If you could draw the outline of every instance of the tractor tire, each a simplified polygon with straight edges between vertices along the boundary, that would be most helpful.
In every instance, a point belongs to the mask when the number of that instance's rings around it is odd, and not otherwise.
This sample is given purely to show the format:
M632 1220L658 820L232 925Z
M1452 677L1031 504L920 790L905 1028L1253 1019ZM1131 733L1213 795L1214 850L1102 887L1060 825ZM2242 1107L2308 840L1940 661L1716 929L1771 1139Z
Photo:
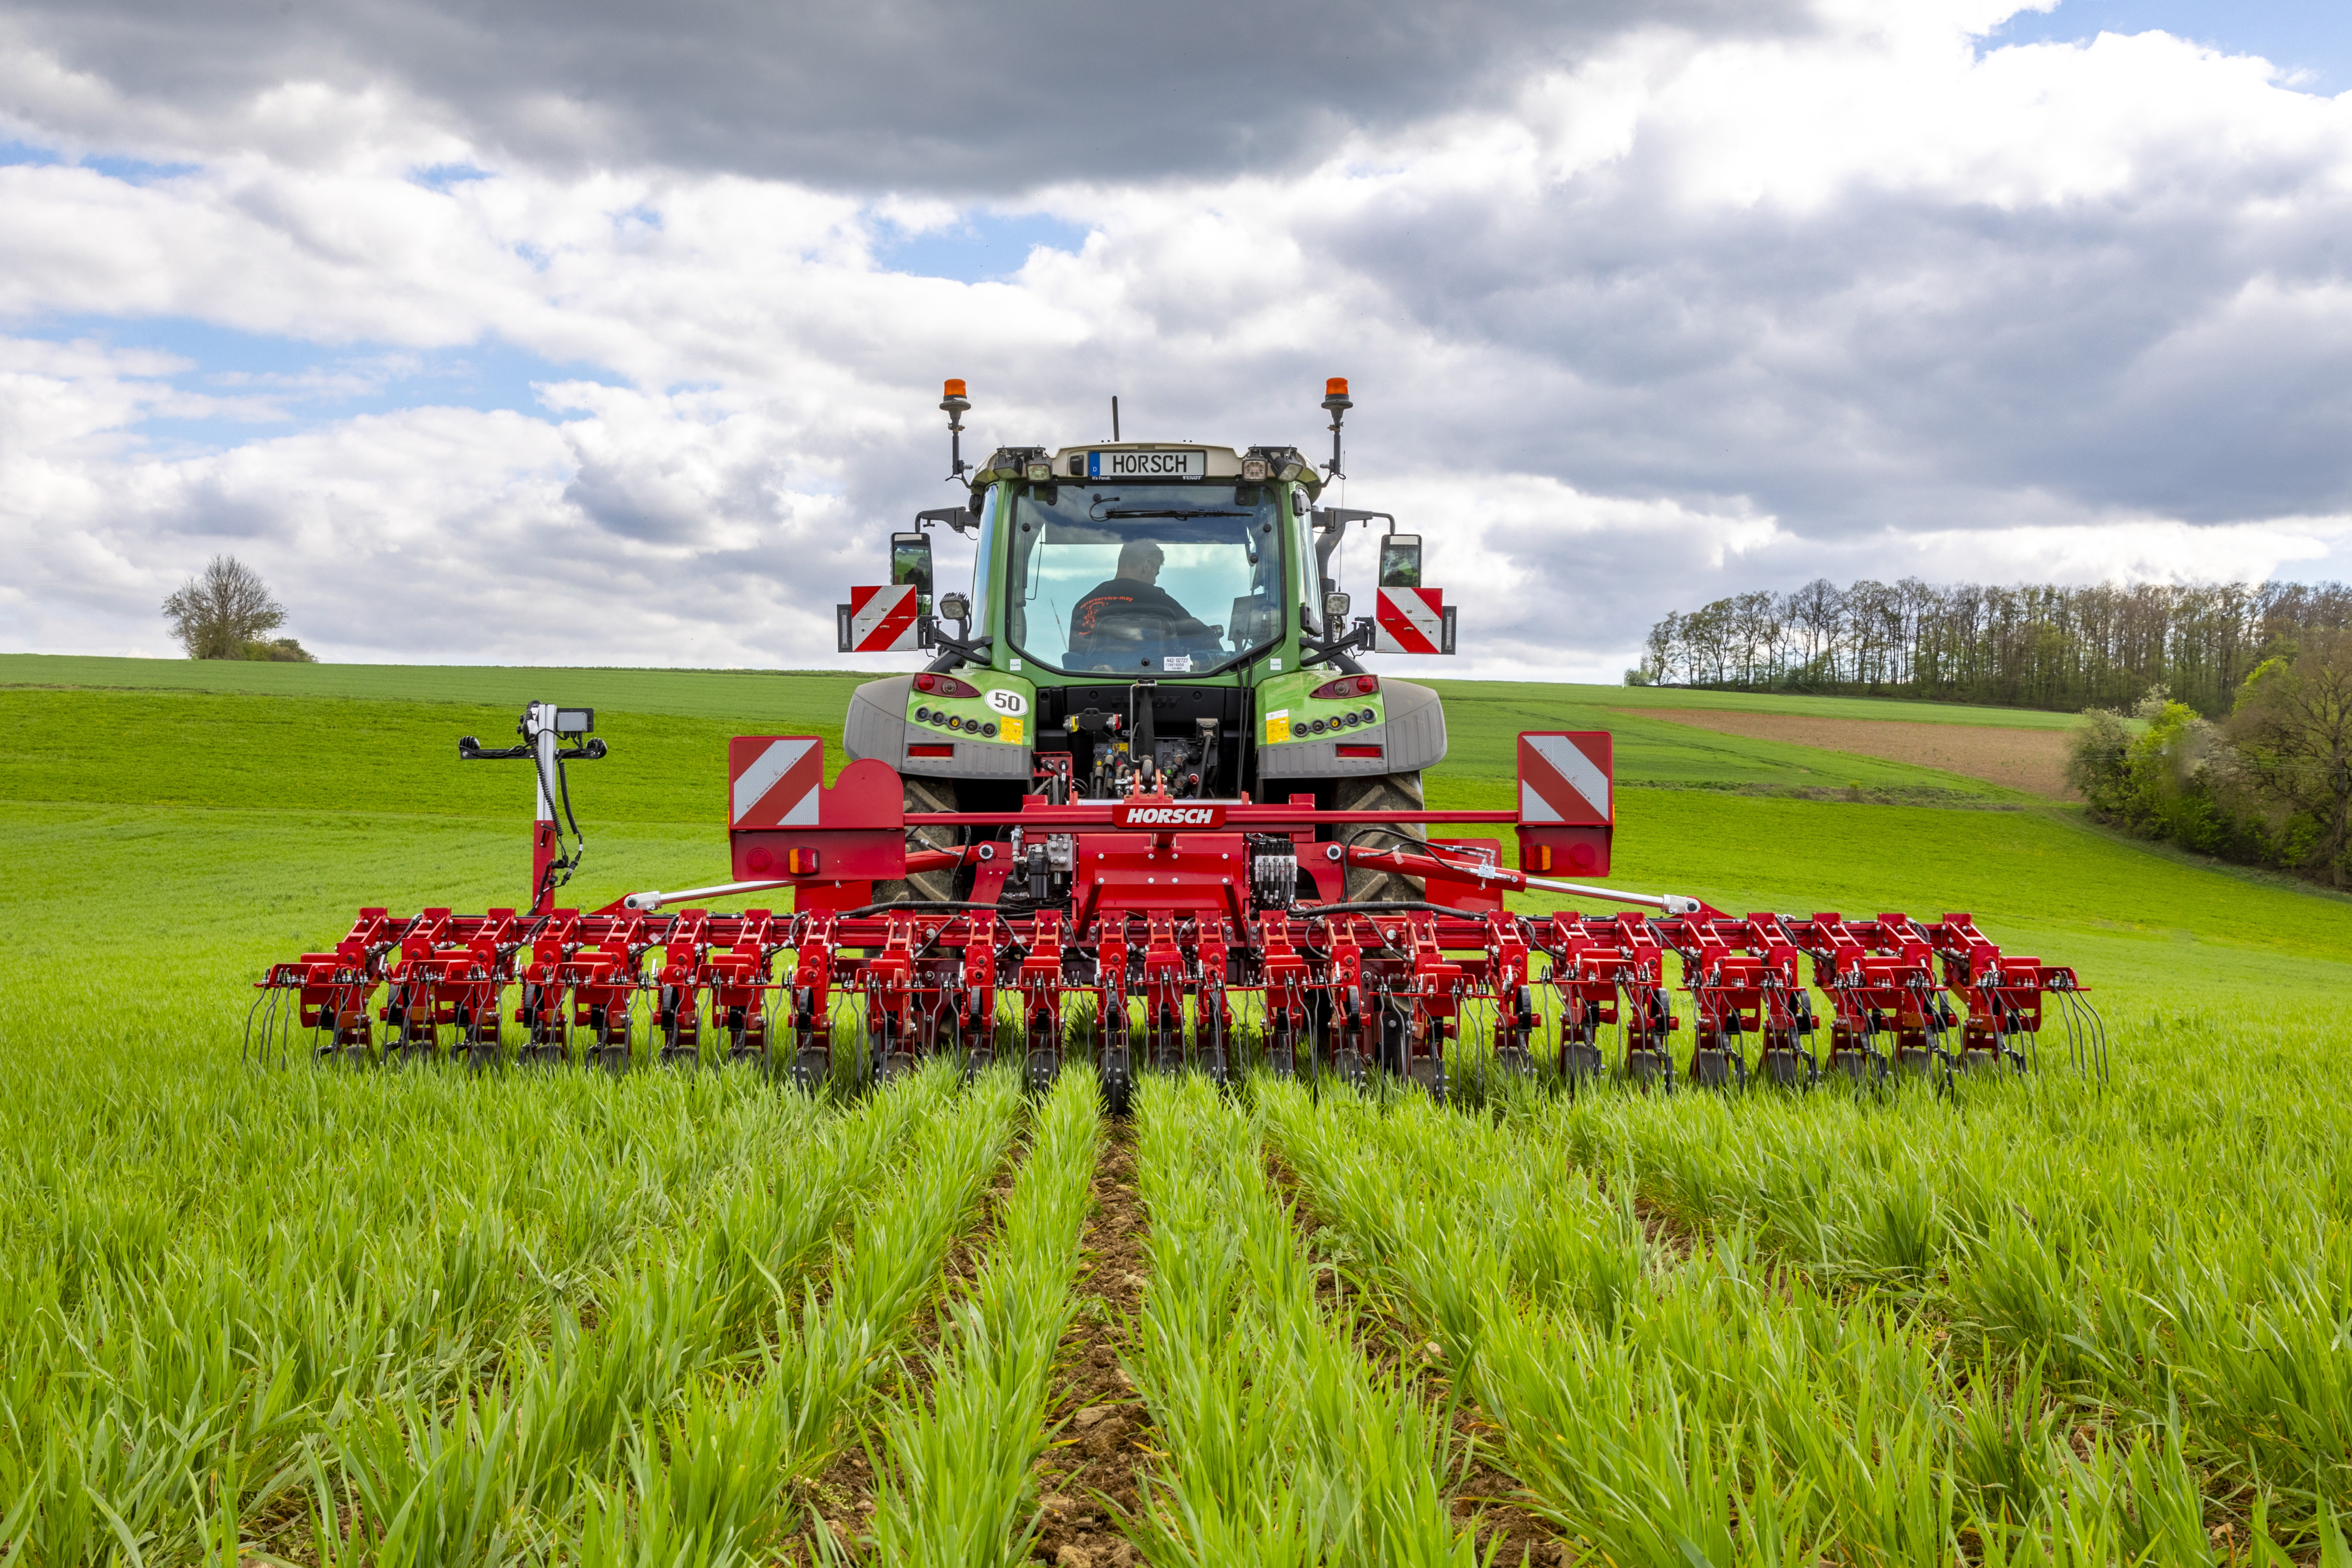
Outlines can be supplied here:
M1417 772L1346 778L1336 781L1334 805L1340 811L1418 812L1425 807L1421 774ZM1427 897L1423 881L1391 872L1351 868L1347 872L1345 898L1349 902L1420 900ZM1426 841L1426 826L1416 823L1384 827L1375 824L1348 825L1336 829L1339 842L1375 848L1401 847L1398 834Z
M953 899L953 868L919 873L905 879L877 881L872 889L877 903L920 900L948 900ZM907 813L952 812L960 808L954 781L902 774L902 805ZM909 833L908 851L933 849L953 850L958 847L956 830L928 826Z

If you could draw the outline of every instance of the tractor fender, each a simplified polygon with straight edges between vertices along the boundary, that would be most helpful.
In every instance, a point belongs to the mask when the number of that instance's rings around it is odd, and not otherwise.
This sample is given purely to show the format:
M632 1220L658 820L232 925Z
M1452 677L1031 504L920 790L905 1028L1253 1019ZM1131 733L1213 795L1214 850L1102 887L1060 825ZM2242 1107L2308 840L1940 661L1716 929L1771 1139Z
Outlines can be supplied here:
M845 721L843 744L849 758L878 760L903 773L942 778L1028 779L1032 776L1031 745L997 741L962 740L913 722L908 717L913 676L902 675L863 683L854 689ZM950 755L908 756L909 744L952 748Z
M1444 760L1447 736L1440 695L1428 686L1381 677L1382 722L1379 727L1349 732L1343 739L1353 745L1378 738L1383 752L1378 759L1342 758L1337 753L1340 738L1289 742L1261 746L1258 767L1261 777L1317 779L1414 773Z

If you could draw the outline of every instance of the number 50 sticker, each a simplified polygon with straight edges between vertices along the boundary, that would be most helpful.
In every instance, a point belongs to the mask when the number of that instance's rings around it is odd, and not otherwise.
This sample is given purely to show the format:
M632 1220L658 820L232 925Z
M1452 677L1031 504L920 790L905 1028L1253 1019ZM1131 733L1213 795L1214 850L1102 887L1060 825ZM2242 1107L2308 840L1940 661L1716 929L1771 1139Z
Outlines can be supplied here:
M1025 712L1026 705L1025 700L1019 691L1007 689L993 689L987 692L986 700L991 709L1003 715L1016 716Z

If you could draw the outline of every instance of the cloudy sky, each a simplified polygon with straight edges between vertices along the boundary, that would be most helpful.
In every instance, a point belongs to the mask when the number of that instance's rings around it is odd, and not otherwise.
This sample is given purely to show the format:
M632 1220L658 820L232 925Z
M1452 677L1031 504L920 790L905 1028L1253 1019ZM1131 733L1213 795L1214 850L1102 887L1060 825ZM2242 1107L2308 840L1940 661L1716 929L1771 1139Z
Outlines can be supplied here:
M333 660L793 666L832 664L833 604L880 573L887 531L951 500L938 384L971 383L973 446L1100 439L1116 393L1129 437L1321 443L1321 378L1353 382L1347 505L1392 510L1428 538L1432 574L1461 605L1464 653L1446 672L1614 678L1657 616L1730 591L1868 575L1987 581L2352 575L2352 9L2242 0L1208 0L1185 7L1063 0L876 0L861 6L604 0L5 0L0 37L0 649L168 655L158 601L216 552L259 568L309 647Z

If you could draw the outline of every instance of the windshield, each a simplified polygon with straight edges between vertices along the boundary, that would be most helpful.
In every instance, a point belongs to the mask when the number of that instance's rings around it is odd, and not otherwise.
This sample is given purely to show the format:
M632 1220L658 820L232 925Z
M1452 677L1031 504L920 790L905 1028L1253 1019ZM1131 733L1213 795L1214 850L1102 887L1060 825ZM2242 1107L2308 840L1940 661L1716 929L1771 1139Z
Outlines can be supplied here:
M1280 640L1284 596L1280 521L1273 490L1256 486L1070 484L1034 488L1016 500L1008 573L1009 635L1015 648L1044 665L1072 672L1115 672L1129 676L1206 672Z

